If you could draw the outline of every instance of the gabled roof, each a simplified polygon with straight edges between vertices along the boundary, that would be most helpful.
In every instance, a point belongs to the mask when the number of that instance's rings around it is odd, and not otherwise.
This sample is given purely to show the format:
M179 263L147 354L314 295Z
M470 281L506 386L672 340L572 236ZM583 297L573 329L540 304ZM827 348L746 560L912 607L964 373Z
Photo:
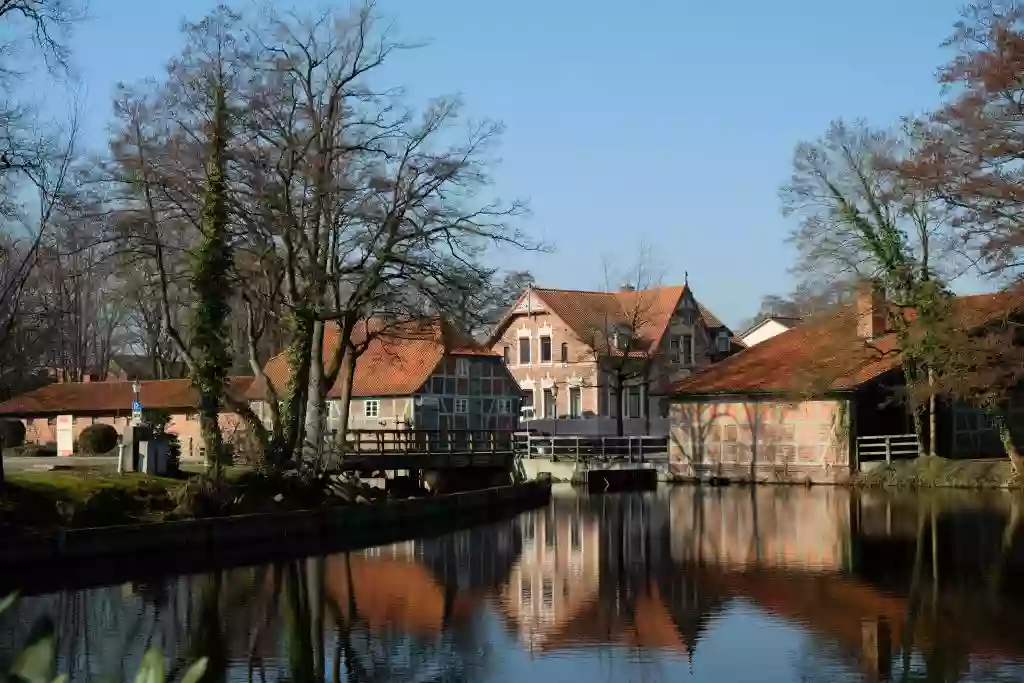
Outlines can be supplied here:
M775 322L787 328L792 328L802 323L804 319L800 317L784 316L769 315L763 317L743 331L738 335L742 338L746 337L756 330L770 322Z
M634 332L648 349L660 344L673 314L689 288L685 286L669 286L642 290L626 290L610 292L540 288L531 288L525 291L497 325L488 343L493 344L502 336L512 317L522 312L516 309L524 297L535 296L546 309L559 318L583 341L593 337L595 331L605 331L619 324L636 325ZM700 303L696 302L699 317L708 328L725 328L724 324Z
M154 372L151 358L143 355L125 354L116 354L110 357L111 365L115 365L126 374L128 379L154 379ZM184 363L176 361L167 365L168 372L176 379L188 374Z
M434 371L445 356L480 356L497 357L497 354L482 346L441 318L432 318L424 321L409 321L393 324L373 319L356 326L353 338L356 344L361 344L369 337L366 349L357 360L352 392L352 397L383 396L403 396L417 392ZM286 354L281 353L269 360L263 370L275 391L282 391L287 385L290 378L290 370ZM323 357L326 366L340 344L338 327L330 323L324 332ZM254 400L264 399L264 389L255 381L246 396ZM342 387L340 377L328 393L328 397L340 397Z
M103 381L105 382L62 383L52 384L12 398L0 404L0 415L19 416L121 412L128 414L132 410L133 394L132 381ZM140 380L140 402L144 409L167 410L189 410L198 407L198 397L189 379L173 379L169 380ZM251 376L228 377L228 392L240 400L254 380Z
M852 391L866 383L900 367L901 359L895 334L891 333L869 342L857 337L857 317L853 306L845 306L824 317L790 329L730 357L672 385L667 392L682 395L764 393L818 393ZM1024 305L1021 295L1012 292L959 297L953 299L953 317L965 329L974 329Z

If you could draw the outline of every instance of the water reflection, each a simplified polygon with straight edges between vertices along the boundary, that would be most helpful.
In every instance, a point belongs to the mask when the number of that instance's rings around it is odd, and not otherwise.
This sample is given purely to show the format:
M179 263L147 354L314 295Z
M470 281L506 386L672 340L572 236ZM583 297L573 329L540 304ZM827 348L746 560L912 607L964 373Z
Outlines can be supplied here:
M788 681L995 681L1024 680L1024 538L1019 529L1024 500L1008 493L949 492L939 495L871 493L857 496L836 488L677 488L642 495L600 496L557 495L550 506L501 523L435 538L267 566L25 597L0 623L0 667L9 661L34 618L47 613L59 623L59 665L75 681L128 680L147 647L161 647L174 675L199 655L210 659L205 681L281 682L603 680Z

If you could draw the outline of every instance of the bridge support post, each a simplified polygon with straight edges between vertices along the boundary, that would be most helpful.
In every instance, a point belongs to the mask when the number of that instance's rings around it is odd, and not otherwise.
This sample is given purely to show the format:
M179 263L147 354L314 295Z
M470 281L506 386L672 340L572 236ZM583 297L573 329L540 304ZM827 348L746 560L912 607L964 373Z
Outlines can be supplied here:
M891 657L892 651L891 632L888 622L883 618L862 620L862 657L869 676L877 680L888 680L891 675Z

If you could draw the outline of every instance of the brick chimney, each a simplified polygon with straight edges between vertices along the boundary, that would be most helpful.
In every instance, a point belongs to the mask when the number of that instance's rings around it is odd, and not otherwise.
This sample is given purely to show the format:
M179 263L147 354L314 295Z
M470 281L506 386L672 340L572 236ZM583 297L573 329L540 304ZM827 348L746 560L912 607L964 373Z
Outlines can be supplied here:
M886 301L884 288L878 280L865 280L859 284L856 296L857 334L858 338L867 340L881 337L887 332Z

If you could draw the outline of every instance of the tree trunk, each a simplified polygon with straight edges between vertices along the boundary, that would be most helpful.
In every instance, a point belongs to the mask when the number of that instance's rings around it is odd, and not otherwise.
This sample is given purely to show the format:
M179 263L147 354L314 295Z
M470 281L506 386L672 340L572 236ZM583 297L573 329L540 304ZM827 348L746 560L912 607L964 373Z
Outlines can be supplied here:
M1024 455L1021 454L1014 442L1012 432L1010 425L1010 412L1008 407L1003 407L997 414L997 425L999 432L1000 438L1003 444L1005 452L1011 462L1013 469L1015 475L1020 476L1024 473Z
M339 458L343 458L347 445L347 433L349 429L349 419L351 404L351 398L355 372L356 355L353 349L349 348L344 353L339 371L340 395L337 400L339 404L338 419L339 423L336 438L336 446Z
M315 463L317 467L321 464L324 446L325 404L323 345L325 324L321 321L314 321L311 338L304 425L304 434L302 446L303 459Z

